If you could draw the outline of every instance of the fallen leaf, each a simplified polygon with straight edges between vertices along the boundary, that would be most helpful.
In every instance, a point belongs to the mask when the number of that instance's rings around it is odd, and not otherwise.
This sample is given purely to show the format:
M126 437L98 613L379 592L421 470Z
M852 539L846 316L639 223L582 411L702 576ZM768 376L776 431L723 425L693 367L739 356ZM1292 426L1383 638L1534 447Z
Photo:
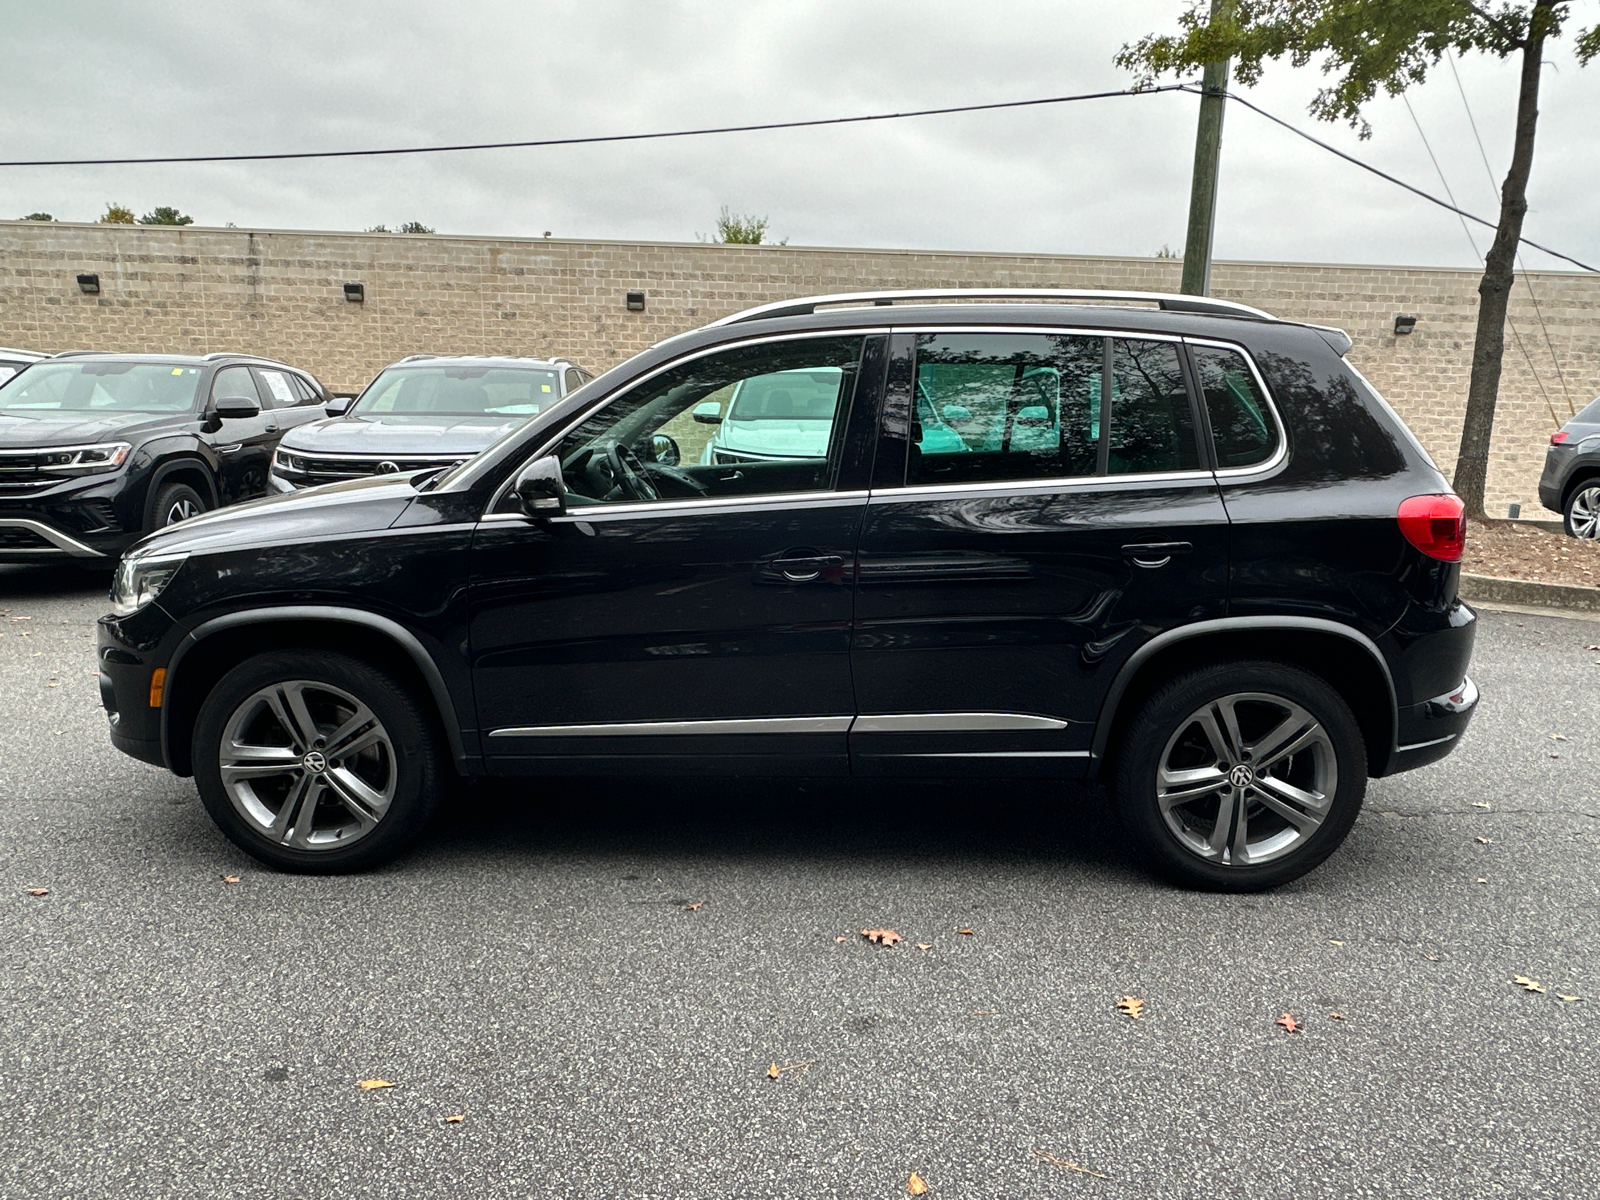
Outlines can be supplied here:
M1559 999L1565 1002L1577 1002L1583 999L1579 996L1573 995L1558 994Z
M906 1185L907 1192L912 1195L923 1195L929 1191L929 1187L916 1172L911 1172Z
M1488 802L1471 802L1473 807L1476 807L1482 809L1491 809L1492 805Z
M845 943L848 939L848 935L838 935L835 939L836 943Z
M1527 992L1544 994L1546 990L1544 986L1536 980L1519 975L1513 977L1513 984L1522 988Z
M1474 881L1479 884L1485 884L1489 881L1484 877L1479 877Z
M696 902L689 902L684 905L685 909L689 911L696 911L703 906L705 902L701 901Z
M894 929L866 929L861 931L863 937L876 944L890 946L904 940Z
M1587 651L1600 651L1600 644L1593 644L1589 645L1585 645L1584 650Z
M1341 940L1329 939L1330 944L1337 946L1341 946L1345 945L1345 942Z
M221 877L221 881L226 884L235 884L240 882L241 877L237 875L225 875Z
M1289 1012L1284 1012L1274 1023L1286 1029L1287 1032L1292 1033L1300 1031L1302 1027Z
M1429 961L1440 961L1440 956L1430 953L1424 952L1422 956L1425 959Z
M52 680L47 682L47 687L54 688L59 687L59 681Z
M1558 759L1562 756L1556 753L1550 753L1549 756L1552 759Z
M459 1113L457 1114L447 1115L443 1119L445 1123L463 1123L465 1118L464 1114Z
M389 1088L396 1086L395 1083L379 1078L360 1080L358 1085L361 1090L366 1091Z
M1144 1002L1141 998L1130 996L1125 996L1116 1001L1115 1008L1121 1012L1136 1020L1142 1017Z
M967 936L974 936L974 931L970 928L963 927L956 930L956 934Z
M932 948L932 943L917 943L916 948L923 951Z
M1345 1019L1344 1014L1340 1012L1329 1012L1329 1018L1334 1019L1341 1020Z
M1038 1149L1032 1151L1036 1157L1045 1162L1068 1170L1104 1179L1109 1176L1078 1164L1074 1161L1060 1158Z
M781 1071L777 1063L774 1062L770 1064L766 1074L768 1078L775 1079L780 1078Z
M49 889L42 887L34 887L26 889L26 894L32 896L44 896L49 894Z
M1475 840L1481 844L1487 845L1492 844L1492 840L1486 837L1478 836Z
M1559 733L1553 733L1549 735L1551 740L1562 741L1566 741L1570 739L1567 736Z
M785 1073L797 1070L803 1072L817 1060L806 1060L780 1066L775 1062L769 1065L766 1076L771 1079L778 1079Z

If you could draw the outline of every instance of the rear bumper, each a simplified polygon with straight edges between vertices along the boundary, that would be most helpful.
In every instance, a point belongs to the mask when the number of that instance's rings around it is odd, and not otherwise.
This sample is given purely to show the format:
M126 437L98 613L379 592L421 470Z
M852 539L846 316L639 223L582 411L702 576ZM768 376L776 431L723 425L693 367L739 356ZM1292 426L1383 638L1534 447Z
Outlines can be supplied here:
M1398 741L1385 775L1412 769L1438 761L1453 751L1470 723L1480 698L1479 689L1469 676L1450 692L1422 703L1404 708L1399 712Z

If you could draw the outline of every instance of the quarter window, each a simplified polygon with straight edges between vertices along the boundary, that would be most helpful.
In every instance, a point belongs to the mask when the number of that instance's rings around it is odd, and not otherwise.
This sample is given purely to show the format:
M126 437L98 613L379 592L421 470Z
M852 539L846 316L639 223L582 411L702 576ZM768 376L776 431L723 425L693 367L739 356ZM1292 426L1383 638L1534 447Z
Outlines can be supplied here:
M1243 467L1266 461L1277 450L1279 435L1265 399L1243 356L1236 351L1210 347L1193 347L1193 357L1204 396L1219 468Z

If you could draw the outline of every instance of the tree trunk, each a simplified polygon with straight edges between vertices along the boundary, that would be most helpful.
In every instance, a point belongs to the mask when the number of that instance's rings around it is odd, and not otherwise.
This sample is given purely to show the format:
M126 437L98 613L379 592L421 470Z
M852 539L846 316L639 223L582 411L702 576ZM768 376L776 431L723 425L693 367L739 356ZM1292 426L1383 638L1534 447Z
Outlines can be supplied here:
M1534 148L1543 46L1553 0L1537 0L1532 10L1523 49L1514 148L1511 166L1503 185L1500 218L1479 287L1480 302L1464 424L1453 484L1469 515L1485 518L1485 493L1488 462L1504 349L1504 331L1523 220L1527 210L1526 190Z

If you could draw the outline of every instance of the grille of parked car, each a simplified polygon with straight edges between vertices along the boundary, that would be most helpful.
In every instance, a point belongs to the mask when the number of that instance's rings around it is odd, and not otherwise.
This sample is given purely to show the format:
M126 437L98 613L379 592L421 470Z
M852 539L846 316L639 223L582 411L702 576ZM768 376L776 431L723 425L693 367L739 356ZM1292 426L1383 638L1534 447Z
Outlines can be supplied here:
M0 450L0 495L25 494L62 482L63 476L56 474L46 474L44 470L46 454L33 450L11 451Z
M453 466L471 455L433 456L333 455L326 454L302 455L289 451L279 451L289 469L303 474L307 483L312 485L365 477L375 474L394 473Z

